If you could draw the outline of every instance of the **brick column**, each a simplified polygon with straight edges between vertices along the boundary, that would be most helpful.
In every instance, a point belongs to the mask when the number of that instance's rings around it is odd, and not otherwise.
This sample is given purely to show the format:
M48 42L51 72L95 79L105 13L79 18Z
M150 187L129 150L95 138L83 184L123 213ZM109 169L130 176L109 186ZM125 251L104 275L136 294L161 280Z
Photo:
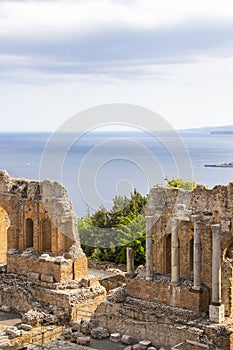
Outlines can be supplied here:
M179 255L179 251L178 232L178 220L174 218L172 218L172 225L171 232L172 230L171 237L171 284L173 285L177 285L179 284L180 276L180 272Z
M212 231L212 305L209 306L209 317L211 321L219 323L224 321L224 305L220 303L222 302L221 297L221 237L220 224L211 225Z
M34 210L33 227L33 250L36 252L40 251L39 250L39 218L38 220L39 212L39 205L37 201L35 201L34 206Z
M153 278L153 254L152 237L153 225L154 217L152 216L146 216L146 280L151 281Z
M194 280L193 289L198 290L200 289L201 285L201 239L199 223L198 219L198 215L192 215L191 218L194 223L194 242L193 261L193 268Z

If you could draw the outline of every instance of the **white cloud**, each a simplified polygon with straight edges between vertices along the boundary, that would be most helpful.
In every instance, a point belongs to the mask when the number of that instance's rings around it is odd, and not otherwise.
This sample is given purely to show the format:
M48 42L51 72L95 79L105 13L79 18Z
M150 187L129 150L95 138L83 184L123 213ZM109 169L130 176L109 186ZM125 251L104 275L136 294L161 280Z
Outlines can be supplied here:
M138 0L134 1L104 0L80 0L76 1L72 0L48 1L41 0L37 1L33 0L29 1L10 1L2 0L0 3L0 34L8 36L17 35L41 37L39 36L48 36L57 34L62 35L71 35L74 31L76 35L83 36L94 32L97 30L106 30L109 28L114 28L151 29L167 26L172 26L183 21L189 21L190 18L213 18L225 20L233 19L233 5L231 0L224 0L219 3L219 0L181 0L177 1L171 0Z

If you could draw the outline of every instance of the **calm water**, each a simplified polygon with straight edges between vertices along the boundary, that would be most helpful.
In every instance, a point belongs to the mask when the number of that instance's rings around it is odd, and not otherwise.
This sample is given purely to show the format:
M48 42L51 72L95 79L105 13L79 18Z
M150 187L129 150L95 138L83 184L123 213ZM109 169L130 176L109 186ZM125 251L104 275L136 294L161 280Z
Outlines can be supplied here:
M185 179L193 179L199 183L212 187L217 184L226 184L233 180L233 168L212 168L204 167L204 164L233 161L233 135L227 134L211 134L207 131L198 131L182 131L179 135L149 134L145 132L93 132L83 135L61 135L51 139L49 134L33 133L22 133L14 134L6 133L0 134L0 169L6 169L11 176L35 179L51 178L62 183L67 189L69 196L73 202L75 210L79 216L86 215L87 210L96 210L100 205L111 206L111 200L116 194L127 195L135 188L145 195L153 185L163 182L164 177L180 176Z

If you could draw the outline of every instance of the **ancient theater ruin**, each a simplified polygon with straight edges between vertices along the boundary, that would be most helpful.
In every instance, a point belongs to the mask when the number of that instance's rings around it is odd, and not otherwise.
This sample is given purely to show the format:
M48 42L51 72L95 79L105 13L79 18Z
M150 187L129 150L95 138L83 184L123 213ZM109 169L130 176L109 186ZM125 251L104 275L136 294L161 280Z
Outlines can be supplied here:
M80 246L79 238L77 228L77 219L65 190L60 184L47 180L40 182L11 178L4 170L0 174L0 238L1 242L0 255L0 261L2 269L7 265L7 272L26 275L34 279L56 282L66 282L87 275L87 260Z
M90 318L97 305L106 297L106 290L99 283L98 279L88 275L87 259L81 248L77 226L77 218L63 186L56 182L45 180L40 182L11 178L6 171L0 171L0 178L0 301L0 310L18 312L26 324L37 325L48 324L61 325L71 321Z
M98 306L94 318L113 331L123 332L126 328L128 333L140 338L150 339L155 346L162 346L167 349L222 349L226 350L233 349L233 211L233 182L226 186L217 186L212 189L208 189L203 186L198 186L192 191L155 187L151 189L146 214L147 231L146 236L146 267L135 274L130 273L126 278L126 288L112 296Z

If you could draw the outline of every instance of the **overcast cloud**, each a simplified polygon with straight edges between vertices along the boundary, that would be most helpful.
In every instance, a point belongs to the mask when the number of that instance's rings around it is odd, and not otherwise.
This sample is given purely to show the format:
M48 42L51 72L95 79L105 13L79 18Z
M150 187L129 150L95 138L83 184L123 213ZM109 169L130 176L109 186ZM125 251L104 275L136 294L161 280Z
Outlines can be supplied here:
M40 86L46 86L52 100L58 93L57 84L64 84L62 89L66 91L71 100L63 101L63 108L69 113L76 113L82 108L89 107L96 103L104 103L113 101L145 104L152 108L158 107L160 113L166 113L169 119L173 115L171 122L180 126L182 112L176 115L175 108L181 108L176 102L171 111L165 107L165 99L175 92L170 90L177 83L176 99L181 100L180 93L190 87L190 98L196 94L199 86L205 86L206 101L219 95L217 90L211 95L210 76L216 75L216 84L221 88L220 95L225 88L225 97L215 106L205 107L207 116L212 115L215 123L228 121L233 111L232 102L227 100L232 87L233 27L233 8L232 1L190 0L80 0L38 0L18 1L0 0L0 74L4 112L12 122L15 112L10 103L10 90L13 96L21 96L21 106L25 123L31 112L29 106L25 107L25 103L32 92L31 85L36 86L36 94L43 94ZM81 103L75 102L69 93L70 79L78 95L82 94ZM120 80L121 91L128 90L128 95L112 88L112 97L108 88ZM160 95L155 105L153 99L143 96L146 88L148 96L152 96L152 89ZM42 121L51 111L51 106L48 110L40 108L37 113L43 114ZM224 103L222 110L225 116L214 115L213 111L220 111L220 102ZM133 85L135 80L141 81L141 91ZM28 83L28 93L20 91L21 84L25 87ZM61 121L66 117L58 112L57 121ZM202 121L204 110L195 119ZM5 122L2 129L9 129L9 125ZM33 124L29 123L28 127L33 130ZM51 117L51 124L45 127L51 128L53 118ZM167 97L162 93L167 89ZM201 73L197 80L197 72ZM201 104L200 100L194 102ZM187 113L186 108L182 113Z

